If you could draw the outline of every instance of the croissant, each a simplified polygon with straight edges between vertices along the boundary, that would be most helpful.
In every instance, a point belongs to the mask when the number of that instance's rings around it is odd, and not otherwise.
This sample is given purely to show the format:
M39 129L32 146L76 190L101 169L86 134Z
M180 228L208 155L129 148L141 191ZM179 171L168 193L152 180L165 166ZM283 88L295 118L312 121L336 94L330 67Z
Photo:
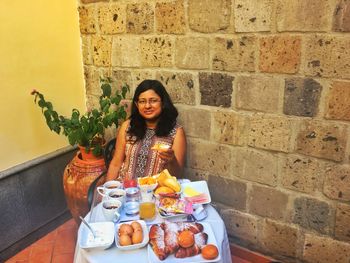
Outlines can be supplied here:
M179 222L177 223L169 222L165 222L159 225L152 225L149 233L150 243L154 252L160 260L164 260L171 254L175 253L175 258L182 258L195 256L201 252L201 248L205 246L209 237L206 233L202 232L204 228L202 224L198 223ZM179 245L178 238L180 232L185 230L191 231L194 235L194 239L195 243L191 247L184 248Z
M195 243L193 246L186 248L180 247L175 254L176 259L177 258L180 258L191 257L196 255L200 253L200 248Z
M150 240L149 242L151 245L154 252L160 260L164 260L169 255L166 251L166 246L164 240L165 234L163 229L158 225L153 225L150 229L149 236Z
M208 234L203 232L199 232L201 233L198 233L194 235L195 243L200 249L207 244L208 236Z
M179 231L188 230L195 234L202 232L204 228L202 224L198 223L179 222L178 224L179 230Z
M164 232L165 249L166 253L171 254L175 252L179 247L178 240L178 231L179 229L177 224L172 222L165 222L162 224Z

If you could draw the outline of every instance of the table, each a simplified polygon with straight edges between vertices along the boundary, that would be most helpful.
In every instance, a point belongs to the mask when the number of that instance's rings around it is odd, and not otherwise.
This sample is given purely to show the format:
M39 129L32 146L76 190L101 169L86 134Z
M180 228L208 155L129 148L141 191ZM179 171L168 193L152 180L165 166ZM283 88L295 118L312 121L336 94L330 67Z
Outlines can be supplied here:
M113 243L112 247L106 250L89 250L81 249L77 242L76 246L74 260L75 263L83 263L87 262L96 263L107 263L111 262L116 263L138 263L149 262L148 259L147 245L143 248L135 250L129 251L120 251ZM205 209L206 209L208 213L208 217L201 222L206 222L210 224L214 233L218 246L219 252L221 256L219 263L231 263L231 256L229 243L225 226L223 221L220 216L214 208L210 205L205 205ZM78 236L82 229L82 224L81 224L78 231Z

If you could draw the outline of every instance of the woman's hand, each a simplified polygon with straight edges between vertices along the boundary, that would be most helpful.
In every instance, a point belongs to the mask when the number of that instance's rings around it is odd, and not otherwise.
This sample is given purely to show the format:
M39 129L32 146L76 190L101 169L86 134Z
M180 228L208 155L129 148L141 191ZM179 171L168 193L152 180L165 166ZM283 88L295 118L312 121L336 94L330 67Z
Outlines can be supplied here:
M175 155L174 150L170 148L171 149L163 149L158 151L158 155L161 159L167 163L171 162L175 159Z
M164 149L157 149L159 158L165 162L165 168L167 168L172 175L177 177L180 178L182 177L182 173L185 161L186 149L186 137L183 128L178 128L175 136L173 144L171 148L165 149L162 147Z

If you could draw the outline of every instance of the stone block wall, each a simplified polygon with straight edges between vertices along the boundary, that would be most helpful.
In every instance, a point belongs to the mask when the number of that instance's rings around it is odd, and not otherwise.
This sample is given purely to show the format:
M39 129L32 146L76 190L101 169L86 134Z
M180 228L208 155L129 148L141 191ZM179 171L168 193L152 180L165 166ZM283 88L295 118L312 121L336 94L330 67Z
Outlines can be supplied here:
M204 179L208 181L213 198L225 221L231 240L287 262L349 262L350 254L350 103L350 1L343 0L144 0L80 0L79 8L83 58L85 73L87 102L89 107L96 105L99 89L98 76L110 76L117 80L114 89L127 82L133 89L144 78L155 78L164 83L177 106L188 137L188 155L185 174L192 179Z

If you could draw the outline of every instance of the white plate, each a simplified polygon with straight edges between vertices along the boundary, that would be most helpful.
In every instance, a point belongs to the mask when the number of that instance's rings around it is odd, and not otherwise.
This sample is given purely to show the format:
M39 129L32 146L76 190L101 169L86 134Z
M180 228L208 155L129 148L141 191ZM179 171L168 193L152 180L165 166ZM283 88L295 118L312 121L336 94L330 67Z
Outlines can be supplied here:
M134 221L126 222L121 223L116 226L115 231L115 242L117 247L121 250L131 250L138 249L147 245L149 240L149 234L147 226L144 220L134 220ZM143 239L141 243L127 246L123 246L119 245L119 235L118 237L119 227L123 224L130 224L135 221L141 223L141 225L143 232Z
M177 218L179 221L184 219L187 218L188 214L184 213L180 213L171 215L162 215L159 208L159 200L157 200L156 204L157 208L157 211L160 217L164 219L173 219ZM159 195L158 197L155 195L157 199L158 199L159 199Z
M165 216L160 213L158 209L159 216L164 219L175 219L175 218L179 220L183 220L187 219L188 214L177 214Z
M220 260L221 258L221 254L220 256L221 251L219 248L212 229L209 223L201 222L203 226L203 232L207 233L208 235L208 239L207 244L213 244L218 248L219 252L219 253L218 257L212 260L207 260L203 258L201 254L199 254L195 256L183 258L177 258L172 254L168 256L165 260L160 260L155 254L152 249L151 245L148 245L148 256L149 262L156 263L187 263L208 262L216 262Z
M190 187L200 193L204 193L207 195L208 199L208 201L206 202L197 202L194 204L207 204L211 202L211 198L207 183L207 182L203 180L204 181L197 181L186 183L181 184L181 190L183 197L186 197L184 190L186 187Z
M98 237L94 238L90 230L84 225L82 226L82 230L79 235L78 240L79 246L84 249L100 249L102 250L108 248L113 244L114 238L114 223L112 222L97 222L93 223L90 223L91 226L96 233Z

